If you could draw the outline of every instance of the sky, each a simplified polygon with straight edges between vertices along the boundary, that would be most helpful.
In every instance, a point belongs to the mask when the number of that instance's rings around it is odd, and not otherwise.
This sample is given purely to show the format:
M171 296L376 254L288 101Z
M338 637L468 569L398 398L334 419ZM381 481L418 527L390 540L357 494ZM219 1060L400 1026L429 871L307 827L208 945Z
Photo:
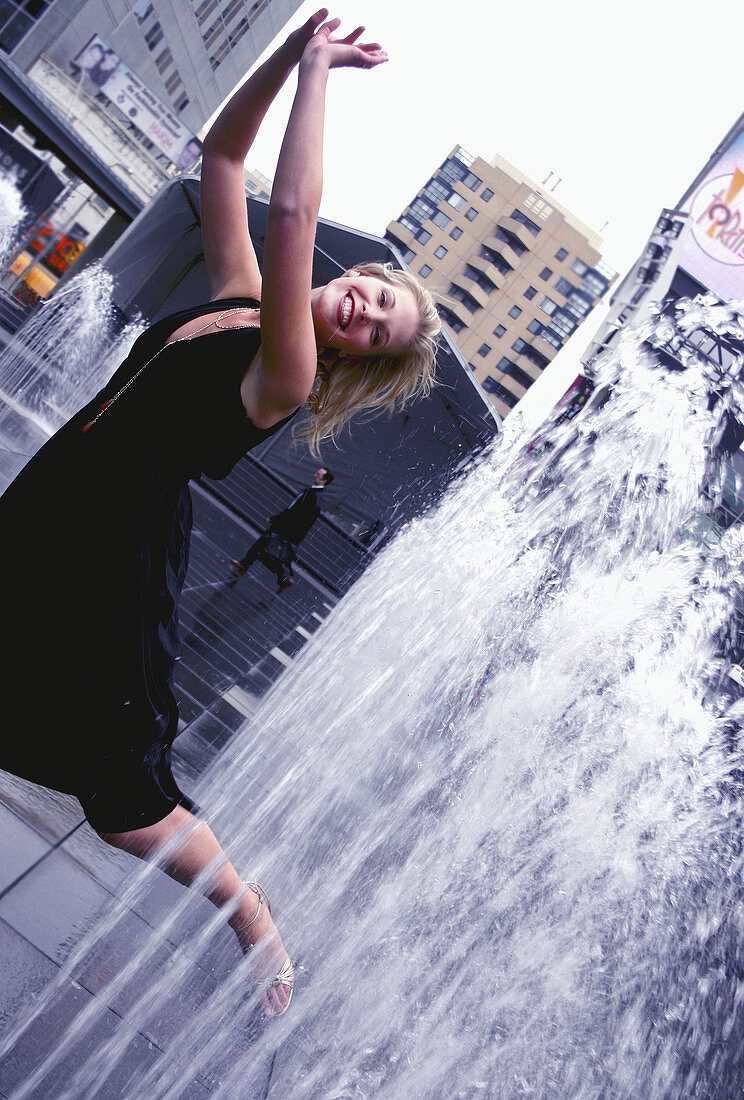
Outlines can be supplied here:
M366 40L379 41L389 54L390 62L373 70L336 70L330 73L327 101L322 216L381 237L456 144L489 161L498 152L551 193L555 199L604 237L603 258L622 275L635 261L661 208L675 205L744 108L740 62L744 12L741 0L719 0L709 7L676 0L627 0L609 5L586 0L542 0L504 5L488 0L341 0L329 10L342 20L341 33L366 24ZM272 107L245 164L272 177L294 89L293 78ZM305 2L279 36L276 43L320 6ZM580 329L584 344L591 333L592 317Z

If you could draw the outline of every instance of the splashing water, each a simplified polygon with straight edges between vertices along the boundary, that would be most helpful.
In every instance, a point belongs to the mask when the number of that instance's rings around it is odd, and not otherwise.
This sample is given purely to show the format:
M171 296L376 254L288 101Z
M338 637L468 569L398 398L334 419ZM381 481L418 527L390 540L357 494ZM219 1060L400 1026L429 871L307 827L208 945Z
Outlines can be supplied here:
M114 278L101 264L92 264L57 289L48 300L42 301L0 355L0 398L21 411L50 434L60 426L100 388L127 354L136 338L144 328L143 320L138 317L117 330L113 300Z
M180 1097L196 1076L223 1098L256 1095L265 1061L276 1053L277 1094L295 1097L628 1097L730 1096L739 1090L742 1049L742 896L740 707L721 689L734 595L741 583L744 534L731 528L705 561L685 525L697 509L721 409L739 398L736 381L711 412L709 370L693 359L682 373L656 368L641 346L649 331L626 336L598 374L614 386L613 398L580 422L574 445L561 449L561 429L552 430L552 450L525 455L525 438L499 440L427 515L408 525L371 565L206 778L199 794L238 868L270 887L280 930L301 968L291 1011L247 1041L249 964L240 964L174 1033L162 1058L130 1085L130 1096ZM124 1018L143 1031L189 997L195 968L221 921L218 916L175 958L166 983L147 972L171 925L166 922L100 996L108 999L136 976L141 993ZM61 1096L104 1096L109 1074L127 1054L123 1031L87 1052ZM93 1004L76 1018L55 1052L17 1094L24 1097L47 1078L72 1043L89 1036L102 1006ZM697 322L702 308L709 326L743 336L737 310L696 305L680 315L679 331ZM71 974L147 883L147 870L67 964ZM290 761L261 799L250 780L258 757L270 750ZM169 921L182 922L194 900L187 892Z
M6 177L0 176L0 269L4 267L10 257L16 242L18 229L25 215L25 211L20 192L14 183Z

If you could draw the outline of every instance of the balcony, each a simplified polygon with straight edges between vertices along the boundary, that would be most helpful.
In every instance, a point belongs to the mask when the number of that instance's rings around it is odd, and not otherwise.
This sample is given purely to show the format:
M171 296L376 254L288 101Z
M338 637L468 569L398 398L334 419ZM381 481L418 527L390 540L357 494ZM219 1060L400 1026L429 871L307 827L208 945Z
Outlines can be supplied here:
M494 236L489 236L483 241L484 245L493 251L501 255L505 261L513 268L514 268L521 258L523 252L519 250L511 240L506 241ZM508 228L505 224L500 226L504 233L515 238L517 237L510 226ZM506 222L505 218L501 220Z
M474 314L467 308L463 302L445 295L444 307L462 323L464 327L469 328L474 324ZM444 320L447 321L446 315Z
M452 276L452 282L459 288L471 296L476 303L483 308L487 308L489 303L489 297L488 293L479 287L477 283L468 277L463 273L459 273Z
M519 364L520 368L533 382L537 380L542 373L540 369L529 357L529 352L523 352L521 353L515 353L519 359Z
M534 242L535 238L523 224L517 221L510 216L506 215L499 218L496 224L507 233L515 237L524 245L526 249L531 250Z
M508 276L503 274L491 261L483 257L477 255L469 259L469 264L481 273L494 284L494 288L499 290L502 289Z

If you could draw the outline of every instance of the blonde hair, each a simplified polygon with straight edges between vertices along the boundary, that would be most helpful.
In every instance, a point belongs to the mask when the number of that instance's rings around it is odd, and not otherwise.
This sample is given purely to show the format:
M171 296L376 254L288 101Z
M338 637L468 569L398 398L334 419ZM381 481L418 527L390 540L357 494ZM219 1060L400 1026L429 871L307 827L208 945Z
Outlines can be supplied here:
M318 454L318 444L325 439L334 440L353 414L365 409L370 417L384 413L399 411L410 399L428 396L434 380L437 345L436 338L442 327L433 296L407 271L396 268L390 263L368 262L354 267L353 271L378 278L395 287L405 288L412 292L419 314L419 324L415 335L404 349L398 353L360 358L344 355L331 348L319 354L316 384L307 401L311 417L296 433L296 438L307 441L313 454Z

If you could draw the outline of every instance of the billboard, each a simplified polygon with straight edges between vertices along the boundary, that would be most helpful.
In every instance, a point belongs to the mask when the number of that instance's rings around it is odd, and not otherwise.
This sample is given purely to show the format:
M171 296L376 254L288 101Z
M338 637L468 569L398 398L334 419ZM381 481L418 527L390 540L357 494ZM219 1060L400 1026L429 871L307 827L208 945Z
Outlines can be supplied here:
M723 300L738 299L744 300L744 129L734 135L685 197L679 210L691 214L691 230L679 258L679 266Z
M181 170L192 168L201 156L201 143L121 60L118 55L96 34L73 61L91 82L163 153Z

